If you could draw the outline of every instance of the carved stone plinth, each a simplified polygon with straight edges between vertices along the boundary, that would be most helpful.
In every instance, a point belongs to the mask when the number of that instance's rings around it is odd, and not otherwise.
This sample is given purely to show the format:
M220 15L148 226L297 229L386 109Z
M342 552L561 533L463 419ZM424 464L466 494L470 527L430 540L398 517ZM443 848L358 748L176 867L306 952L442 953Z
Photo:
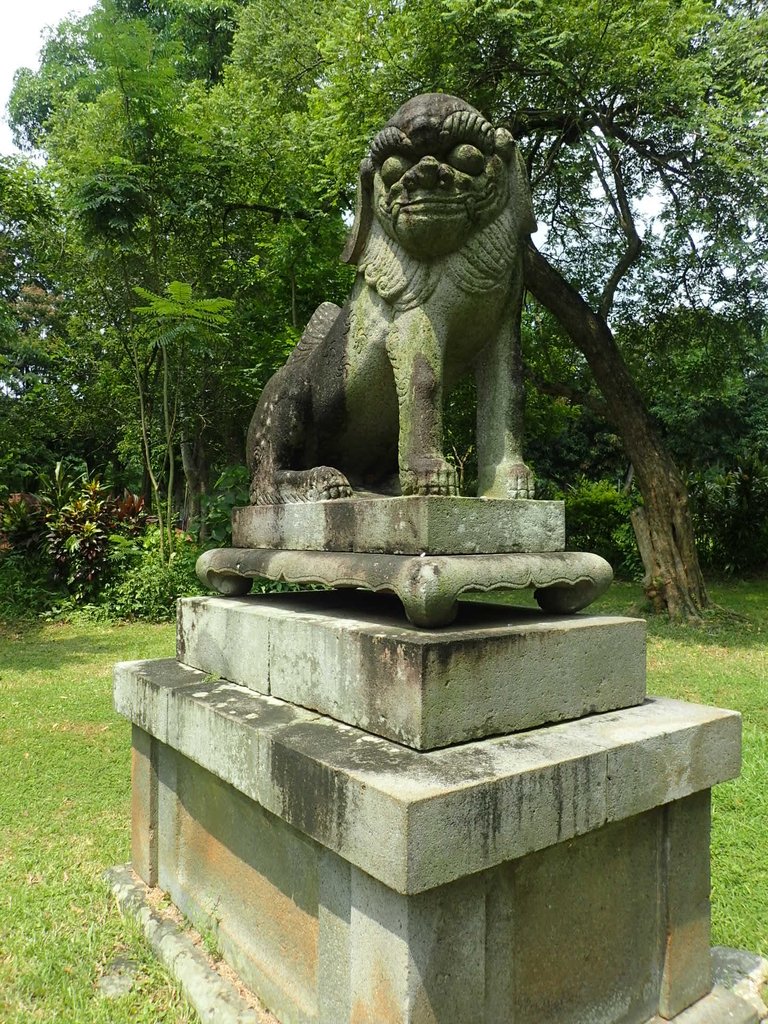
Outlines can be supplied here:
M401 554L480 554L563 551L565 544L565 524L564 503L560 501L478 499L470 497L407 496L341 499L332 501L250 506L233 510L233 546L240 548L257 548Z
M553 552L482 555L392 555L349 552L305 551L232 548L209 550L197 562L197 574L205 585L225 595L242 596L250 590L254 579L262 578L301 584L320 584L334 588L357 589L396 594L402 602L409 621L419 626L433 628L450 624L456 616L458 595L467 592L532 588L541 609L558 614L575 612L587 606L608 588L612 579L612 570L605 560L594 554L574 552Z

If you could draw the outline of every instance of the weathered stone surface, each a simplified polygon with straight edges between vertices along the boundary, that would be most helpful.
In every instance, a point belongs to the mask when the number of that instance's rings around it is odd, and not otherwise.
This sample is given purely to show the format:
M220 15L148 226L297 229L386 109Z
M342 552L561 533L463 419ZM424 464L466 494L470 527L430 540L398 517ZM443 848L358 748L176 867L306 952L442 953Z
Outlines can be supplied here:
M534 483L522 454L522 362L520 344L523 244L535 226L525 168L510 132L493 126L465 101L445 94L427 94L408 100L375 138L361 167L355 228L343 258L359 267L354 289L345 309L324 302L317 310L288 361L266 385L248 432L247 455L252 476L251 500L255 505L348 498L353 486L393 493L393 486L406 495L456 495L456 469L445 459L442 418L445 389L471 372L477 377L479 493L489 498L532 498Z
M350 952L350 975L347 985L351 999L351 1020L358 1024L389 1024L395 1022L449 1021L453 1024L474 1024L478 1021L506 1018L510 1007L498 1006L490 1017L484 1013L486 961L486 893L489 879L482 873L410 898L394 892L362 871L352 869L349 936Z
M402 602L409 621L426 629L449 625L457 615L459 594L472 591L510 590L532 588L540 607L552 614L572 613L587 606L609 587L613 573L608 563L597 555L575 552L548 552L515 554L418 556L339 552L324 552L233 548L208 550L201 555L196 566L197 575L203 584L227 596L242 596L248 593L254 579L262 577L293 583L316 583L335 588L395 593Z
M422 754L231 683L217 681L170 661L120 664L116 669L115 702L119 711L296 828L401 893L420 892L683 797L735 776L739 768L740 717L733 712L653 698L641 706L519 734Z
M99 994L108 999L119 999L129 994L135 985L139 970L138 962L124 955L119 955L106 966L105 971L97 980L96 987Z
M645 622L617 617L547 617L531 610L481 604L461 604L459 619L453 628L428 632L404 626L393 600L364 594L311 593L234 599L190 598L179 601L178 658L187 665L327 715L335 719L419 749L431 749L642 703L645 696Z
M670 914L667 902L681 886L669 874L680 869L667 856L667 809L661 807L557 841L540 850L410 896L399 893L312 840L168 746L160 746L160 799L160 883L199 927L212 932L227 960L284 1024L493 1024L512 1019L518 1024L662 1024L657 1012L668 992L687 985L690 965L667 954L670 921L685 940L685 914ZM753 1024L757 1017L739 1000L719 991L672 1020L681 1024ZM682 800L675 813L689 825L691 845L701 847L701 793ZM689 864L691 891L706 885L708 866L696 857ZM384 841L391 823L383 821L373 839ZM327 800L333 791L315 793L316 799ZM309 819L311 793L302 814Z
M182 988L185 995L195 1009L202 1024L278 1024L275 1018L265 1011L261 1012L249 1006L232 983L225 979L210 966L204 953L194 943L190 935L182 930L170 917L153 908L148 888L133 872L129 866L110 868L106 874L121 910L137 919L155 953Z
M655 1014L659 1001L662 958L660 927L665 873L659 858L663 809L658 809L614 823L572 841L557 844L514 863L513 932L514 1024L613 1024L617 1022L639 1024Z
M565 548L565 526L564 503L559 501L481 499L468 497L407 496L395 497L341 499L332 501L253 506L233 509L233 547L403 554L460 554L561 551Z
M710 792L705 790L685 799L672 802L664 808L662 852L666 882L662 911L665 927L664 959L659 1014L666 1019L671 1019L708 993L713 985L709 953L710 945Z
M157 885L157 805L158 797L157 756L158 740L134 723L132 731L131 798L131 857L135 872L150 886Z
M720 987L715 987L708 995L674 1018L674 1024L758 1024L758 1015L750 1005L738 996ZM665 1018L656 1017L647 1024L666 1024Z
M164 745L160 753L159 774L166 787L166 798L160 802L160 828L167 841L159 845L159 885L200 931L212 935L220 952L272 1012L285 1024L306 1024L317 1019L318 919L318 844L289 826L275 820L263 808L218 778Z
M712 951L712 974L715 984L732 992L751 1006L761 1021L768 1019L768 960L761 956L747 951L715 946Z
M740 728L734 728L739 717L733 713L682 702L651 698L640 708L587 718L568 724L568 733L580 742L593 742L605 746L607 758L607 813L609 820L617 820L711 787L706 781L712 766L717 765L723 780L738 777L741 760ZM708 724L706 734L698 729L706 720Z
M319 848L319 891L318 922L320 938L318 956L318 1008L320 1021L346 1022L350 1020L352 1001L350 986L352 951L350 941L352 868L350 864L327 849Z

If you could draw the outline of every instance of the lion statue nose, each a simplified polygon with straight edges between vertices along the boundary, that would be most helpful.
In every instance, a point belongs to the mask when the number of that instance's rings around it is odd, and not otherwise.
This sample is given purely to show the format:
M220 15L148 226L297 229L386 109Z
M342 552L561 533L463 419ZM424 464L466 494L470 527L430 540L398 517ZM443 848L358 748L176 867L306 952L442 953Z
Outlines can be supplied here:
M441 177L440 172L441 167L440 162L433 156L429 155L422 158L410 171L407 176L409 180L408 183L411 187L420 187L432 189L436 187Z

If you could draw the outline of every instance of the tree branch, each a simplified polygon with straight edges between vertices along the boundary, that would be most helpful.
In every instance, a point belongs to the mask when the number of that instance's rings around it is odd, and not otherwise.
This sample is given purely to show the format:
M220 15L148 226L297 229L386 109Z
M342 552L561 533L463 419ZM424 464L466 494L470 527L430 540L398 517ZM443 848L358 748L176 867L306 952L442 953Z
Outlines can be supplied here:
M557 398L564 398L573 404L583 406L602 418L608 419L606 402L594 395L565 383L546 380L526 367L526 374L539 392Z
M313 219L313 215L306 211L301 210L295 211L289 211L285 209L268 205L257 203L229 203L224 208L223 220L225 225L229 215L232 211L239 210L258 212L270 215L275 223L280 222L284 217L309 221Z
M599 312L602 318L607 321L613 306L616 291L624 276L640 257L643 246L642 240L638 234L626 190L621 164L620 152L609 150L608 155L615 188L615 199L612 204L622 230L627 238L627 246L604 286L599 304Z

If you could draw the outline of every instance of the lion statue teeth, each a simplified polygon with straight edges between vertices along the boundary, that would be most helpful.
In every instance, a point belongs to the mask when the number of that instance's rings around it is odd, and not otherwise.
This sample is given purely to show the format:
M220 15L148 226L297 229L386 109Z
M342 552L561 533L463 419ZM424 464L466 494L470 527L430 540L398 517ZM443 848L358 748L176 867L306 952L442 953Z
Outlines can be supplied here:
M343 309L330 302L318 307L293 353L267 384L252 419L247 439L252 504L332 500L351 496L356 488L385 494L456 495L457 474L443 453L443 397L468 372L476 374L478 399L477 440L480 497L533 498L534 480L522 457L522 373L519 331L522 290L522 245L535 227L526 172L513 138L504 128L494 128L481 114L458 97L429 93L407 101L375 138L361 166L355 224L342 258L359 269L351 296Z

